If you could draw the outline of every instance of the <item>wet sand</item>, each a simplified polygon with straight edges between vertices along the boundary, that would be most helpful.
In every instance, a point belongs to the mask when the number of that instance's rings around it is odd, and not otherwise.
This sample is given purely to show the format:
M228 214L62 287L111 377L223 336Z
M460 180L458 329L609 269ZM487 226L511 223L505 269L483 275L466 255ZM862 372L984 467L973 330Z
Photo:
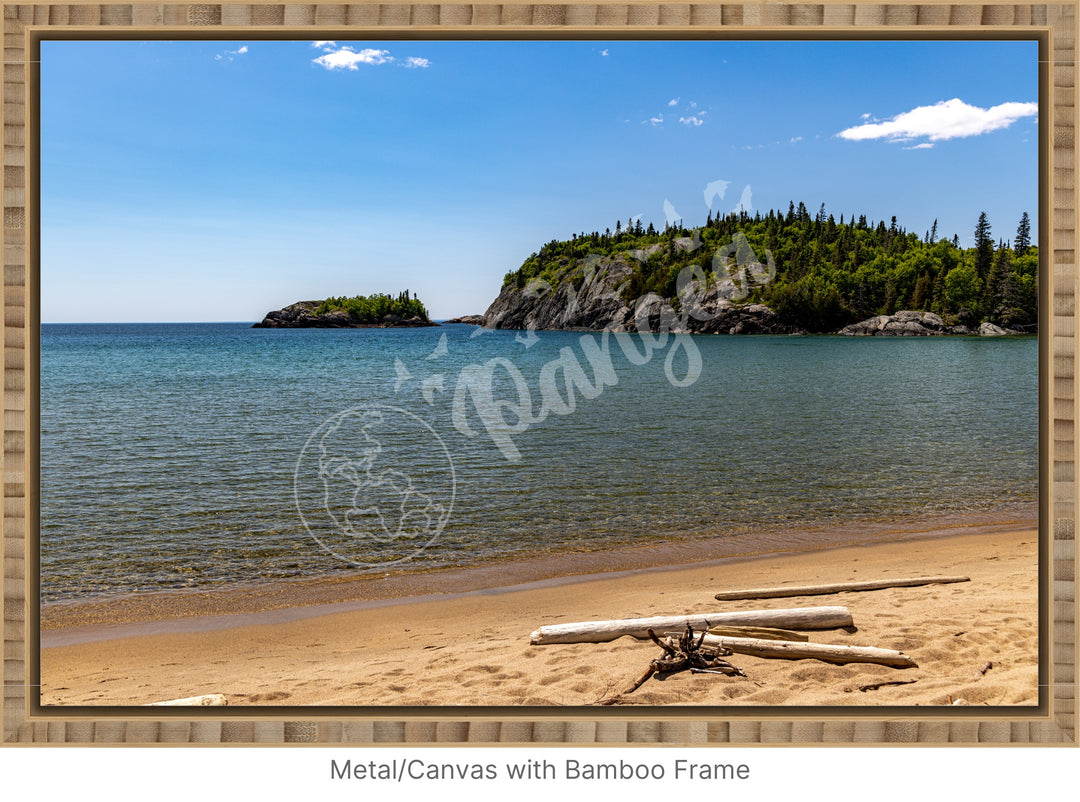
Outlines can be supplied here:
M855 627L810 633L810 642L873 646L903 651L918 663L917 668L728 656L747 678L684 673L650 681L621 701L633 705L1035 705L1038 700L1037 531L1032 523L998 520L963 526L883 530L871 542L846 546L842 537L799 543L787 537L784 553L724 556L688 565L643 569L660 553L647 549L589 558L569 554L565 559L379 579L286 583L201 594L163 594L102 604L49 606L42 612L42 703L46 705L133 705L214 693L224 694L230 705L445 706L589 705L627 688L660 652L654 644L624 637L610 643L531 646L528 635L540 625L584 620L842 604L852 612ZM965 575L971 582L815 596L718 602L713 597L719 590L893 578L925 575ZM669 549L664 560L691 554ZM587 574L596 564L608 573Z

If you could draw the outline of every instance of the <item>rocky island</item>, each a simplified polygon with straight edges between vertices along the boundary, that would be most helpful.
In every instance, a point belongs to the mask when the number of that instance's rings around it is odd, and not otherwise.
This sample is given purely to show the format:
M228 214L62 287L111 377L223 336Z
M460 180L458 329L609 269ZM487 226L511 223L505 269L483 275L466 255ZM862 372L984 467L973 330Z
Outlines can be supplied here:
M300 301L278 310L268 312L262 321L254 324L254 328L377 328L438 326L436 322L431 321L423 304L407 290L395 297L380 293L372 296L331 297L321 301Z

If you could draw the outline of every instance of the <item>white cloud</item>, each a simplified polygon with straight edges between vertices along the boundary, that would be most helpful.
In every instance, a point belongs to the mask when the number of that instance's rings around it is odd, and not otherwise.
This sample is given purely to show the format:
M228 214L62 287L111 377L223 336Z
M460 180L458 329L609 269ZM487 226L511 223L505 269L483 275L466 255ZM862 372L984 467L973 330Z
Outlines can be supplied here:
M1038 103L1007 102L986 109L970 105L955 98L947 101L941 101L931 106L921 106L882 122L867 123L843 130L836 135L841 138L856 141L879 139L891 141L904 141L925 136L932 142L979 135L1005 128L1022 118L1036 116L1038 112Z
M795 136L797 137L792 137L789 141L790 144L795 144L803 140L803 136Z
M379 65L393 62L394 58L390 56L389 51L370 48L358 51L353 50L346 45L336 50L330 50L312 61L329 70L342 69L357 70L359 64Z
M871 118L871 114L869 113L862 113L864 114L860 115L860 119L865 120L867 120Z
M610 54L608 49L603 49L605 50L600 51L600 55L604 57L606 57Z
M921 143L910 147L902 148L905 150L928 149L932 149L935 145L932 143Z
M678 122L689 127L697 127L703 125L705 121L705 116L709 113L705 110L696 110L687 115L678 117ZM664 117L663 113L659 113L654 116L641 122L648 123L655 127L664 124ZM675 97L668 101L667 108L673 108L679 106L682 102L680 97ZM687 106L691 109L698 109L698 104L692 100Z
M387 50L369 48L357 50L348 45L338 46L335 41L322 40L312 42L312 46L323 50L324 54L312 61L328 70L357 70L360 64L374 65L393 64L409 69L428 68L431 63L427 58L412 56L399 60Z
M215 60L224 61L228 61L230 62L234 60L236 56L248 53L248 48L245 44L238 49L231 51L227 50L215 55Z

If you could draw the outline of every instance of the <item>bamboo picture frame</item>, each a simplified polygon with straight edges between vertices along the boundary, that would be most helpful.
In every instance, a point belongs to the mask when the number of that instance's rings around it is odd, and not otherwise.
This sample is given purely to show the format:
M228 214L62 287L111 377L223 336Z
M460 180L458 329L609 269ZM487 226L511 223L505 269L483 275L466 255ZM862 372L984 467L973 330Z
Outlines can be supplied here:
M1077 3L726 3L599 2L595 3L243 3L226 1L218 3L4 3L3 120L3 470L2 594L4 602L2 736L4 746L50 743L141 744L575 744L579 745L708 744L1010 744L1077 745L1076 498L1076 199ZM324 708L261 711L253 708L42 708L36 695L39 682L37 584L40 268L38 172L39 43L46 38L153 38L230 39L251 38L678 38L898 38L906 36L1038 39L1040 56L1040 321L1039 704L1034 709L914 708L884 714L871 708L823 708L795 713L779 708L732 707L720 713L657 708L387 709L376 715Z

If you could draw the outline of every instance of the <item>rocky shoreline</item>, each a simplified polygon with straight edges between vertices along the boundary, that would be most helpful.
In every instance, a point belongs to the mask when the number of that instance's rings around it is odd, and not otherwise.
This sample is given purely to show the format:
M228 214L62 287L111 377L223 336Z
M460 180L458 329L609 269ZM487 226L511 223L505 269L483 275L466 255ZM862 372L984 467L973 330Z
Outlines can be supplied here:
M427 319L417 316L405 318L392 314L387 315L376 322L361 322L356 320L343 310L335 310L322 315L316 315L315 311L322 301L301 301L268 313L261 322L253 324L253 328L377 328L428 327L440 325Z
M617 332L666 329L674 333L709 334L809 334L806 330L786 322L770 307L760 304L738 304L718 295L714 287L690 309L675 311L669 302L652 293L645 296L632 308L621 300L615 288L630 274L630 266L615 259L575 288L574 282L563 282L559 286L523 289L508 282L482 317L481 326L497 329L600 331L607 329ZM849 325L833 333L846 336L1010 336L1034 333L1034 329L1024 331L1003 328L986 321L975 329L964 325L948 325L937 313L903 310L890 315L881 315ZM465 317L452 322L467 322Z
M662 326L673 333L805 335L810 332L782 321L775 311L763 304L736 304L711 292L684 316L676 314L669 304L655 294L645 295L633 310L596 282L597 292L588 287L575 293L569 284L544 296L530 295L507 284L483 315L465 315L446 320L444 324L465 324L495 329L635 332L641 330L658 331ZM964 325L949 325L936 313L913 310L902 310L890 315L880 315L847 326L833 333L844 336L916 337L921 336L1019 336L1035 333L1033 327L1022 330L1004 328L985 321L975 329ZM376 328L431 327L441 324L417 316L405 318L390 313L376 322L358 322L342 309L316 316L320 301L302 301L268 313L254 328Z
M939 315L928 312L905 310L889 315L881 315L845 327L836 333L847 336L942 336L946 335L961 336L1014 336L1029 333L1024 331L1003 328L989 322L982 323L976 330L964 325L947 325Z

